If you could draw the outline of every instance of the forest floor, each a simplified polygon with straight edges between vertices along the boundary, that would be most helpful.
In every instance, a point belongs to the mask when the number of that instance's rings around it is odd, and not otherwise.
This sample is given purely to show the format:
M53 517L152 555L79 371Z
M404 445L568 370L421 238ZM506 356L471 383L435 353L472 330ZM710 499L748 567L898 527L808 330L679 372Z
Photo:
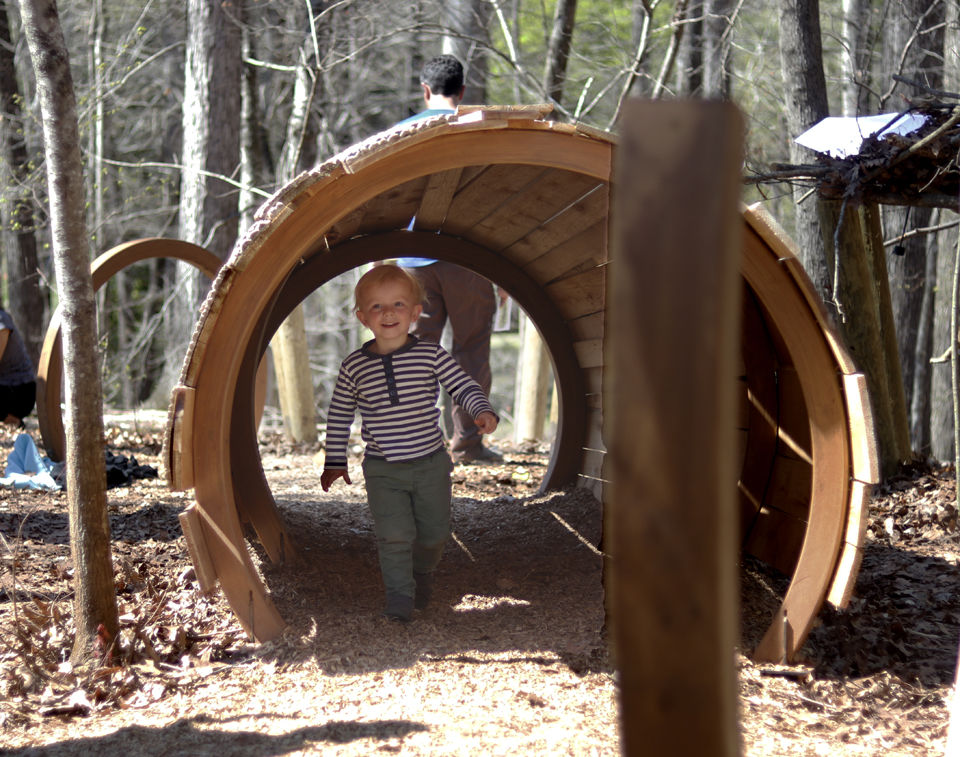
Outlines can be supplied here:
M60 756L111 753L138 755L473 754L619 755L617 674L611 665L604 628L600 503L581 489L537 495L547 450L498 445L506 460L497 466L457 466L454 471L454 537L439 570L434 602L406 625L379 616L382 599L371 526L360 483L321 492L314 450L287 445L275 434L260 439L264 470L302 559L294 565L272 568L253 545L250 552L289 627L279 640L259 645L249 642L219 592L205 597L198 588L176 516L192 499L150 478L107 491L122 630L110 662L94 670L74 670L69 663L72 582L65 494L1 489L0 501L0 754ZM952 471L916 467L884 486L874 497L871 526L855 597L848 611L824 610L801 655L801 665L759 665L736 653L744 755L926 755L943 753L960 628L957 515ZM743 650L763 633L786 582L753 560L741 562ZM108 449L143 464L159 466L161 424L108 419ZM0 454L5 461L16 433L1 431Z

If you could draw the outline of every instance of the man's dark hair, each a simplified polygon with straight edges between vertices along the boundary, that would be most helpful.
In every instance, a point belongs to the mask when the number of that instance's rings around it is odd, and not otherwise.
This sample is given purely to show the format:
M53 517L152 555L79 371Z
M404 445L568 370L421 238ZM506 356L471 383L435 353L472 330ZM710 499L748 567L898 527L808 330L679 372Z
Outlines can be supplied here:
M420 76L421 83L426 84L430 87L431 92L445 96L458 96L464 85L463 67L457 57L447 54L434 57L423 66Z

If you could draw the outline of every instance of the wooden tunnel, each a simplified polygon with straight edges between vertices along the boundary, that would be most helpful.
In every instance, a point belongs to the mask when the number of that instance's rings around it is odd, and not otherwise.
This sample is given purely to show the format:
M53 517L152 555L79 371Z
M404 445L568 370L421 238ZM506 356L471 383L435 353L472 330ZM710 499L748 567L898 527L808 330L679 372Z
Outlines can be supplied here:
M275 637L285 627L254 567L244 542L244 523L253 527L271 561L289 558L292 547L259 460L254 409L254 370L280 323L307 295L335 276L370 261L412 255L447 260L470 268L505 288L537 325L550 352L558 388L560 420L542 488L583 485L602 495L604 449L602 391L606 276L616 275L616 261L609 261L607 240L613 137L597 130L543 120L543 108L470 108L376 135L296 178L262 206L254 224L218 273L205 303L170 407L164 461L171 487L195 489L195 502L181 518L199 578L206 589L218 582L247 632L260 641ZM825 598L842 605L849 597L859 564L868 484L876 479L876 457L864 383L829 325L825 311L782 235L759 210L744 210L743 303L740 438L742 465L739 483L743 548L793 577L782 606L755 654L765 659L788 657L801 646Z

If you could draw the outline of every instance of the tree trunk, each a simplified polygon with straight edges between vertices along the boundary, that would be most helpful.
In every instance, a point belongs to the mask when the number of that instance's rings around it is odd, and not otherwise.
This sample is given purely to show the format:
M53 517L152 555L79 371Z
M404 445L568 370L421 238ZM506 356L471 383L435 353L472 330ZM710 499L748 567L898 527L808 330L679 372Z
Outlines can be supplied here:
M852 203L845 207L838 201L820 203L824 231L831 255L832 268L837 269L835 301L840 309L839 328L856 364L865 374L871 400L880 453L881 471L884 479L894 474L902 461L909 456L909 440L899 368L895 360L888 359L896 354L895 338L890 332L891 321L888 295L879 284L887 282L882 252L874 254L882 245L876 208L864 208L861 214Z
M521 313L521 335L520 354L516 373L514 441L519 443L544 440L551 386L552 372L549 355L544 346L543 341L533 322Z
M556 5L552 28L548 44L545 69L543 78L545 91L552 102L561 105L574 28L577 0L559 0Z
M730 95L730 52L732 40L732 15L735 11L735 3L730 0L707 0L704 4L705 15L703 26L703 73L704 95L709 98L729 99Z
M239 207L238 191L235 185L220 177L237 178L240 153L239 129L241 106L242 3L227 4L216 0L190 0L187 4L187 36L184 98L182 112L183 138L179 214L180 239L205 247L223 261L228 257L237 239ZM167 354L179 358L170 360L156 391L166 399L178 379L180 364L194 327L199 307L209 287L209 280L192 265L179 262L176 267L176 295L171 301L167 316Z
M683 36L678 54L678 60L676 74L676 91L679 96L688 97L699 97L703 96L704 56L704 2L700 1L690 2L686 12L686 30Z
M24 132L25 125L20 104L22 99L15 71L14 46L11 40L8 6L0 0L0 90L4 153L12 174L11 186L16 195L9 217L9 223L15 237L15 248L7 252L7 262L9 309L17 323L28 351L36 365L44 336L45 315L44 298L41 289L32 195L27 183L30 167Z
M951 287L957 250L958 229L940 233L941 252L937 257L937 281L943 283L936 287L934 294L934 313L933 356L947 356L931 364L930 406L930 453L933 458L945 462L954 460L954 420L949 352L951 345L951 316L952 308ZM951 214L943 218L957 220L956 214Z
M941 360L931 365L930 406L930 453L936 460L949 461L954 459L954 422L950 365ZM957 249L958 228L954 228L940 233L937 267L937 286L934 294L933 357L945 354L951 345L951 287L946 283L952 280ZM949 64L944 66L944 88L954 89L960 85L960 74L956 65L960 57L960 4L955 0L945 3L946 22L944 28L944 60ZM955 212L945 213L941 216L944 223L958 220Z
M76 108L68 56L55 4L50 0L22 0L21 15L34 66L43 125L50 205L50 217L55 267L63 316L63 354L66 402L66 481L70 528L70 538L74 567L76 637L71 658L77 663L103 653L102 642L116 637L118 625L106 500L101 383L97 355L95 302L89 263L89 239L85 219L85 203Z
M259 82L257 65L245 64L242 70L241 121L240 136L240 164L241 188L239 192L240 215L239 234L244 235L252 222L256 211L265 198L252 189L265 185L266 166L271 165L269 146L261 119L262 110L258 94ZM244 27L242 38L243 54L244 60L256 58L257 52L254 35L248 27Z
M782 75L785 91L785 109L791 161L796 164L812 161L813 153L796 144L793 139L829 114L822 55L818 0L780 0L780 50ZM812 197L800 203L804 190L796 187L794 194L796 201L796 223L795 236L799 249L799 259L827 304L832 300L832 284L829 277L816 204Z
M909 430L908 409L902 378L900 353L897 341L897 331L889 284L889 278L883 241L880 208L873 204L860 207L863 235L863 243L872 280L881 342L881 354L877 357L882 364L885 375L885 387L881 395L874 398L875 407L880 401L889 406L893 426L889 457L890 473L895 472L897 465L910 459L912 455ZM855 307L860 307L860 300L848 297L851 315ZM866 320L866 316L860 316L860 320ZM856 320L852 316L849 321Z
M514 436L517 441L540 440L544 439L552 374L550 358L545 345L536 328L526 315L521 313L521 350L515 373L515 419ZM565 0L557 4L547 55L543 86L552 101L558 104L562 102L571 41L574 30L576 6L576 0Z
M908 405L912 403L916 370L914 358L925 288L926 254L926 239L921 236L914 236L900 244L901 251L896 249L887 258L891 295L897 328L898 351L902 358L901 365L904 389ZM932 210L926 208L888 208L884 214L884 237L889 238L899 236L903 231L928 225Z
M908 407L912 404L915 391L927 391L926 385L915 389L916 360L928 361L930 356L917 353L917 341L925 289L935 283L926 281L926 238L918 235L901 242L887 258L891 294L897 330L897 343L902 362L903 383ZM943 44L942 32L936 28L937 19L931 11L932 7L928 0L904 0L884 25L884 60L902 62L900 69L904 74L931 87L940 88L943 82L940 54ZM884 236L891 239L911 230L928 226L932 212L930 208L888 207L884 213ZM911 99L925 94L924 90L899 83L896 88L907 90L903 93Z
M315 442L318 437L316 405L306 335L304 309L301 303L281 324L271 342L271 353L273 358L280 404L286 435L295 442ZM315 163L317 158L317 116L314 105L319 85L318 55L319 51L319 31L316 19L312 16L307 19L311 31L302 46L285 142L278 173L278 184L284 184Z
M867 17L864 0L843 0L843 20L842 24L843 36L841 48L842 88L842 100L843 116L854 116L867 111L868 104L860 99L867 96L868 89L863 86L866 74L864 68Z
M930 430L931 410L932 367L930 361L933 351L934 311L934 302L936 289L938 260L940 256L939 244L940 240L939 235L933 233L927 237L926 266L924 291L916 340L914 388L909 415L911 445L914 453L925 457L929 455L931 450ZM931 221L935 225L940 222L942 215L938 210L932 217Z
M486 44L489 40L489 22L492 5L488 0L449 0L445 5L446 23L452 33L443 38L443 52L457 57L464 66L466 88L463 100L464 104L481 104L486 102L486 83L488 66Z
M180 201L180 229L182 238L205 247L224 261L236 242L238 203L236 187L219 177L236 177L239 161L239 128L241 105L241 57L242 47L241 18L237 13L240 4L228 4L213 0L188 0L188 28L183 115L183 170Z

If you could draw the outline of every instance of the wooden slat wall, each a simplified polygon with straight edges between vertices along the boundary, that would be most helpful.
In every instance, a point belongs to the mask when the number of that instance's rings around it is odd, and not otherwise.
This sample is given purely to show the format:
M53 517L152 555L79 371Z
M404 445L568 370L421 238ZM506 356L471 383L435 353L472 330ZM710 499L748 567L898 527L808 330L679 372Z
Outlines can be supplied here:
M740 541L746 550L753 529L758 526L758 515L766 498L770 475L777 444L776 419L778 415L775 377L779 367L775 350L767 331L761 306L745 284L742 299L741 336L741 359L743 367L743 389L748 406L746 448L739 473Z
M495 211L505 200L518 192L546 172L541 166L511 165L494 165L484 170L458 191L449 208L442 229L443 233L467 237L474 241L472 231L473 227Z
M586 193L556 216L545 220L544 224L503 251L505 255L522 267L581 234L585 230L590 228L601 222L606 223L609 207L609 193L606 185L600 185ZM598 262L607 260L606 232L604 231L602 250L598 251L595 247L583 247L583 252L590 252L600 258ZM557 272L547 275L546 281L556 276Z
M406 228L417 211L427 183L427 177L421 177L392 188L357 208L332 226L326 236L330 244L346 239L361 231L366 234Z
M416 213L415 229L420 231L427 230L435 230L440 228L445 218L456 191L460 185L463 168L460 167L429 176Z
M544 284L587 270L607 262L607 221L600 220L527 263L524 270L536 280Z
M575 341L599 339L602 339L604 335L604 312L596 312L572 320L568 322L571 333Z
M603 311L605 306L605 268L597 268L563 279L555 281L545 287L551 298L557 305L568 322L581 317Z
M780 448L781 454L794 456L810 461L811 448L809 418L805 406L802 388L795 367L781 364L777 377L777 386L779 393L779 435L781 442Z

